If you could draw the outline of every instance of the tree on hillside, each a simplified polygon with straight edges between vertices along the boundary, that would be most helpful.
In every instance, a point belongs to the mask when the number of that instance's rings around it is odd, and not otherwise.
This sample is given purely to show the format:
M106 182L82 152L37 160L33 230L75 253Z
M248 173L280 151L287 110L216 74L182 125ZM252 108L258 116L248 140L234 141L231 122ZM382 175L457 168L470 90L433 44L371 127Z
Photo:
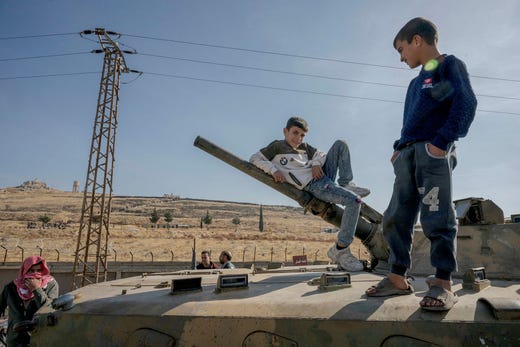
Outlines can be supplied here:
M38 218L38 222L39 220L42 224L42 228L45 228L45 225L50 222L51 218L50 216L46 215L40 215Z
M160 218L156 209L155 207L151 214L151 217L149 219L155 226L157 223L160 219Z
M262 205L260 205L260 209L259 222L259 231L262 232L263 232L264 228L263 213L263 209Z
M240 218L238 217L234 217L232 220L232 222L235 226L235 232L237 231L238 227L238 226L241 222Z
M212 222L212 216L209 214L209 210L207 210L207 212L205 216L202 220L202 221L206 226L209 230L209 226Z
M170 224L173 220L173 213L171 211L167 211L164 215L164 219L167 223L169 229L170 225Z

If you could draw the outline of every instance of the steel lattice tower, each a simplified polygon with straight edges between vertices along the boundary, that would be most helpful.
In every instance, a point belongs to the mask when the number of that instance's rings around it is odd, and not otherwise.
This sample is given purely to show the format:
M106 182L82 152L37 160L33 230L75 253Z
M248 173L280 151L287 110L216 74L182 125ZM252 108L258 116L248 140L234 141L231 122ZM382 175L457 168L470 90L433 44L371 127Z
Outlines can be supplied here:
M112 182L113 178L115 142L116 138L120 77L121 72L128 72L123 53L111 37L121 35L99 28L83 31L81 35L96 34L102 49L93 51L95 53L104 53L104 59L90 151L87 174L84 191L83 201L73 271L72 289L78 288L88 284L106 281L107 277L107 259L112 192L113 188Z

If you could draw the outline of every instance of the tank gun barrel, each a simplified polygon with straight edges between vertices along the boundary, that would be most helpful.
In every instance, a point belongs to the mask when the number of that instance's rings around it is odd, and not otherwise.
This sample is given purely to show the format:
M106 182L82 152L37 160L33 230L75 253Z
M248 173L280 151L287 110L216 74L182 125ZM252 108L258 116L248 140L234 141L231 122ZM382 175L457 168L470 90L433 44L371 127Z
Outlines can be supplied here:
M341 224L343 209L339 206L319 200L306 191L300 190L293 186L287 183L276 183L273 178L251 163L240 158L203 138L199 136L193 141L195 146L223 161L235 168L267 185L297 202L304 208L331 224L339 228ZM381 260L386 261L389 256L388 245L382 234L381 222L382 220L382 215L363 202L355 233L355 236L360 239L370 252L374 260Z

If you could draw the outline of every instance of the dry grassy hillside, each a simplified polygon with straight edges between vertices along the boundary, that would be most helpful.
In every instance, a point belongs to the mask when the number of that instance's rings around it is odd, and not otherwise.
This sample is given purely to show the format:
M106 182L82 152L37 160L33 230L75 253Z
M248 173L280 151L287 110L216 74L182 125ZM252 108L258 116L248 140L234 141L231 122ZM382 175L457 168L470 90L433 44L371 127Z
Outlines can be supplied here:
M303 213L303 208L283 206L263 206L264 232L258 230L260 206L254 204L161 197L113 197L112 206L109 248L111 260L128 261L132 259L136 261L162 261L191 259L191 249L195 238L197 252L207 248L217 254L225 248L234 254L233 262L252 261L256 250L256 261L291 261L293 255L306 254L310 260L327 260L326 251L335 239L335 234L323 233L320 229L333 227L318 217ZM22 190L18 188L0 189L0 261L20 261L23 256L40 253L49 260L72 261L76 247L83 194L48 189ZM61 221L67 226L63 229L51 226L43 228L37 218L45 214L51 218L50 225ZM352 247L353 253L366 260L368 255L357 239ZM159 228L153 228L149 219L155 207L160 217ZM163 215L169 211L173 216L172 225L178 224L180 228L167 228ZM212 222L209 227L200 228L200 221L207 213L211 214ZM231 220L237 216L240 220L240 225L234 225ZM36 228L28 228L29 222L37 223Z

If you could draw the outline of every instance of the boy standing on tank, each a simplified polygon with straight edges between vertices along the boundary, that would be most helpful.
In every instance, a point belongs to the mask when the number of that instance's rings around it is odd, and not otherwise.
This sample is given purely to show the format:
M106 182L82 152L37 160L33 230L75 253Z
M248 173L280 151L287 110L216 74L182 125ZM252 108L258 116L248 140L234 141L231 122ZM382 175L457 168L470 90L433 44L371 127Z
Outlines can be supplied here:
M413 289L406 279L406 274L411 265L411 255L413 228L419 212L422 229L431 242L430 259L432 266L436 269L435 278L428 280L429 290L419 305L424 309L438 311L449 310L458 299L451 289L451 273L456 270L456 219L452 202L452 170L456 164L454 141L466 135L474 118L477 101L470 84L469 77L464 63L453 55L440 54L437 47L438 35L436 26L429 20L422 18L413 18L399 31L392 43L402 59L411 69L423 65L419 75L409 84L404 107L404 116L400 139L395 142L391 161L394 167L395 179L392 197L383 219L383 230L391 251L389 260L391 267L390 274L376 286L369 288L366 292L368 296L386 296L412 293Z
M371 193L368 189L355 186L352 182L353 175L351 167L349 150L346 142L338 140L333 145L328 153L321 152L303 141L308 131L308 124L303 118L295 116L289 119L283 131L285 139L274 141L267 146L251 156L250 161L265 172L272 175L276 182L287 182L299 189L307 191L317 198L327 202L344 205L344 210L337 242L329 249L327 255L343 269L349 271L363 271L363 264L350 252L349 247L353 240L361 205L361 198ZM334 182L339 171L338 184Z

